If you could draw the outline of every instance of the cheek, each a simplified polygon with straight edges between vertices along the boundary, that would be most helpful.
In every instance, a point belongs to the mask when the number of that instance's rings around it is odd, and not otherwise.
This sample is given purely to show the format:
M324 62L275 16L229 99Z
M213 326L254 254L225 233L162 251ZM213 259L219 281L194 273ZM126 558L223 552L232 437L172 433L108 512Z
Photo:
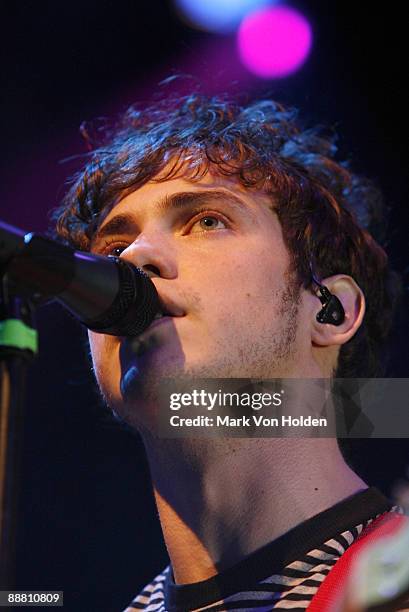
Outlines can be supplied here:
M225 259L225 265L221 265L202 285L209 288L203 297L206 301L209 294L213 296L215 305L219 308L234 310L239 316L242 309L255 309L260 317L264 310L274 305L279 298L287 281L285 277L286 266L287 262L272 258L271 252L258 252L246 257L241 256Z
M282 287L278 280L278 274L271 273L268 277L259 271L238 265L215 272L208 283L203 282L204 290L198 290L196 283L189 291L190 312L193 320L204 326L205 331L201 338L201 344L208 344L228 337L233 344L251 339L253 335L264 333L266 325L271 327L273 321L276 320L281 303ZM199 341L195 335L195 342Z

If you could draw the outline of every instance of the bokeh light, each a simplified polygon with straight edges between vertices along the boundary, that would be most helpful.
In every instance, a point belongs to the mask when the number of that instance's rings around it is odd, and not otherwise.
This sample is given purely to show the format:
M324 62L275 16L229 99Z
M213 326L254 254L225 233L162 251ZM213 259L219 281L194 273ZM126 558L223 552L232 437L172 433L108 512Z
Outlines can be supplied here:
M179 15L183 18L191 25L208 31L224 33L235 30L244 16L250 12L255 10L276 3L269 0L173 0Z
M312 43L312 29L307 19L299 12L294 9L283 6L276 7L264 7L249 14L243 19L238 32L238 46L240 57L244 65L252 72L261 78L277 78L284 77L296 71L305 61L309 54Z

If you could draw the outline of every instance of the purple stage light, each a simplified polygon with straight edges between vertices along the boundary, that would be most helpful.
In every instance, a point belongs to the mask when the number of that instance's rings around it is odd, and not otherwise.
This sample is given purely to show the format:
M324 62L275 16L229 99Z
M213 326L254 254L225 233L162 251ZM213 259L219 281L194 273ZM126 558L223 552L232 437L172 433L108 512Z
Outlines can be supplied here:
M277 78L284 77L296 71L305 61L310 51L312 42L312 32L310 24L302 14L291 8L282 6L265 8L253 12L244 18L239 29L237 42L240 56L243 63L250 71L262 78Z
M189 24L204 30L221 33L225 33L236 30L242 18L251 11L253 11L269 4L271 6L273 0L174 0L174 3L181 17L187 19Z

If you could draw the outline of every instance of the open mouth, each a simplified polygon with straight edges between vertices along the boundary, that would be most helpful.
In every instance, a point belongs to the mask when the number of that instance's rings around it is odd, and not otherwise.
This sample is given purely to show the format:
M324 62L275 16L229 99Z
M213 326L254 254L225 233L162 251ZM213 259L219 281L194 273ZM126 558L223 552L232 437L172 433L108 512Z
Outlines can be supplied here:
M175 307L171 310L172 306L166 306L162 300L161 302L161 308L156 314L149 327L149 329L154 326L158 325L162 322L168 321L174 318L185 316L185 314L179 307Z
M161 323L165 321L168 321L173 318L173 315L172 315L165 313L157 313L154 318L148 329L153 328L151 327L156 326Z
M124 355L128 354L128 359L134 356L140 357L156 346L157 346L159 341L155 334L148 334L152 329L160 326L176 318L186 316L185 311L170 301L165 306L165 304L162 298L160 301L160 309L156 314L149 326L139 336L131 337L124 337L124 343L123 347Z
M155 316L153 320L154 321L159 320L166 317L170 317L174 316L170 313L166 312L158 312Z

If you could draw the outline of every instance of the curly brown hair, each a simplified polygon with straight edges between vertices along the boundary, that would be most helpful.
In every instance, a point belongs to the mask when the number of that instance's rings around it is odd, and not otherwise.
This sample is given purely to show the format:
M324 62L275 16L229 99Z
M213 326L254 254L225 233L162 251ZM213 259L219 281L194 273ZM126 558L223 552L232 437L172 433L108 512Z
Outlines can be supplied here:
M54 216L58 236L66 243L83 250L89 250L91 239L104 213L126 193L137 189L149 181L165 181L181 175L193 181L199 180L212 168L222 175L236 177L244 187L262 189L271 195L300 285L307 289L311 284L310 262L319 278L341 273L352 276L360 286L366 298L367 308L363 323L353 338L341 347L335 376L340 377L370 377L380 375L380 355L389 331L398 284L396 275L390 270L386 253L371 235L376 224L382 225L382 199L378 190L370 181L351 173L348 163L336 161L335 134L326 134L322 128L302 129L297 119L297 112L271 100L259 101L245 106L219 98L194 94L180 98L169 98L141 111L132 106L114 127L104 129L103 138L90 153L84 169L73 178L71 187Z

